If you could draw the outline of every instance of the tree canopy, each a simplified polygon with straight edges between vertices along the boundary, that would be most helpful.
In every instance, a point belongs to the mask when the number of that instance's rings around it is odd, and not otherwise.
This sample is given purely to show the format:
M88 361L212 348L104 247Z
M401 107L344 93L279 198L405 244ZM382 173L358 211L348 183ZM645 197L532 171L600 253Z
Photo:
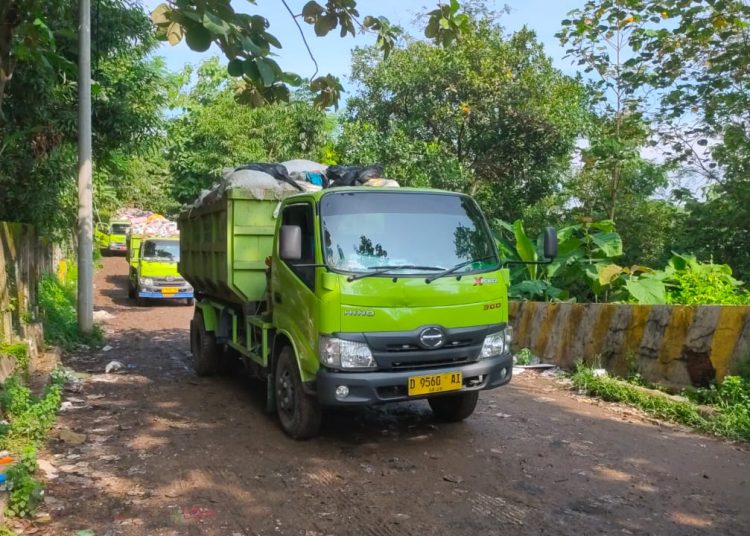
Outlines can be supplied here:
M471 25L450 48L415 41L393 51L388 58L382 58L372 49L358 49L353 56L352 77L361 89L347 103L346 121L339 145L343 161L359 163L377 161L384 164L388 173L410 184L462 190L477 196L491 215L513 218L558 187L560 178L570 165L570 156L587 114L583 86L554 69L533 33L525 29L508 36L493 21L471 20Z

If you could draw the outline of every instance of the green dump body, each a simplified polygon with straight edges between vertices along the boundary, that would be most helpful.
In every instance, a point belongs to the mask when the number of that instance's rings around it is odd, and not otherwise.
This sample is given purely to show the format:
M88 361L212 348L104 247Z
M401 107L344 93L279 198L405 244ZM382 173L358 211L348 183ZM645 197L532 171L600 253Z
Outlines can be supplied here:
M267 289L266 260L272 253L276 223L274 215L280 200L269 193L267 199L259 199L241 190L229 190L221 200L182 213L178 221L180 231L181 253L179 271L198 293L232 303L257 302L264 300Z

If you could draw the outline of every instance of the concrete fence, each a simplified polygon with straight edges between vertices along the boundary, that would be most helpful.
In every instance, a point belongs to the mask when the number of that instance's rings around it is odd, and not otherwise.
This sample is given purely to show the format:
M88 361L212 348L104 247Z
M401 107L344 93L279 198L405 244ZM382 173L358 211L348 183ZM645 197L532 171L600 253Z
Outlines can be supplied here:
M546 362L552 362L564 368L571 368L579 358L589 363L596 363L616 374L624 374L637 371L649 381L670 384L674 386L702 386L734 372L740 363L750 358L750 307L738 306L658 306L615 304L579 304L532 302L511 302L510 317L514 332L513 350L528 348Z
M43 346L43 339L37 304L37 291L38 283L44 273L54 272L58 255L58 249L38 236L33 227L24 224L0 222L0 264L4 267L0 272L0 343L10 343L20 341L30 341L33 353Z

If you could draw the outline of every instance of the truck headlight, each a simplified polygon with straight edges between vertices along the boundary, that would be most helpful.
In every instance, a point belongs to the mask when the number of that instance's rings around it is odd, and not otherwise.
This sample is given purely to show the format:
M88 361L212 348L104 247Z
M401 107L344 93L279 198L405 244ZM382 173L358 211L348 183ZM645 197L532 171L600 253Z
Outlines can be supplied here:
M506 332L503 330L486 336L480 354L479 358L482 359L500 355L505 351L506 345Z
M149 278L140 278L139 281L140 285L149 287L154 285L154 283L153 279Z
M319 348L319 358L322 364L332 368L349 369L366 369L375 368L376 364L368 345L364 343L344 340L333 337L324 337L320 337Z

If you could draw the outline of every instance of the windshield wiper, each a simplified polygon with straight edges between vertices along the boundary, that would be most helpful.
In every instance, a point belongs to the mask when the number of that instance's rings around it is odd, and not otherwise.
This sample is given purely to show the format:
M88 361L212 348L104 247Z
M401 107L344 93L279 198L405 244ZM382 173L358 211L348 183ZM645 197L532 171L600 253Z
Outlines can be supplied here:
M445 270L444 268L431 266L409 265L393 265L391 266L380 266L370 272L354 275L350 275L346 280L350 282L364 278L388 273L393 270L404 269L423 270L436 271Z
M461 269L467 266L476 262L481 262L489 260L496 260L496 256L488 256L482 258L465 261L454 266L440 273L430 277L426 278L425 282L430 283L435 280L452 274Z

